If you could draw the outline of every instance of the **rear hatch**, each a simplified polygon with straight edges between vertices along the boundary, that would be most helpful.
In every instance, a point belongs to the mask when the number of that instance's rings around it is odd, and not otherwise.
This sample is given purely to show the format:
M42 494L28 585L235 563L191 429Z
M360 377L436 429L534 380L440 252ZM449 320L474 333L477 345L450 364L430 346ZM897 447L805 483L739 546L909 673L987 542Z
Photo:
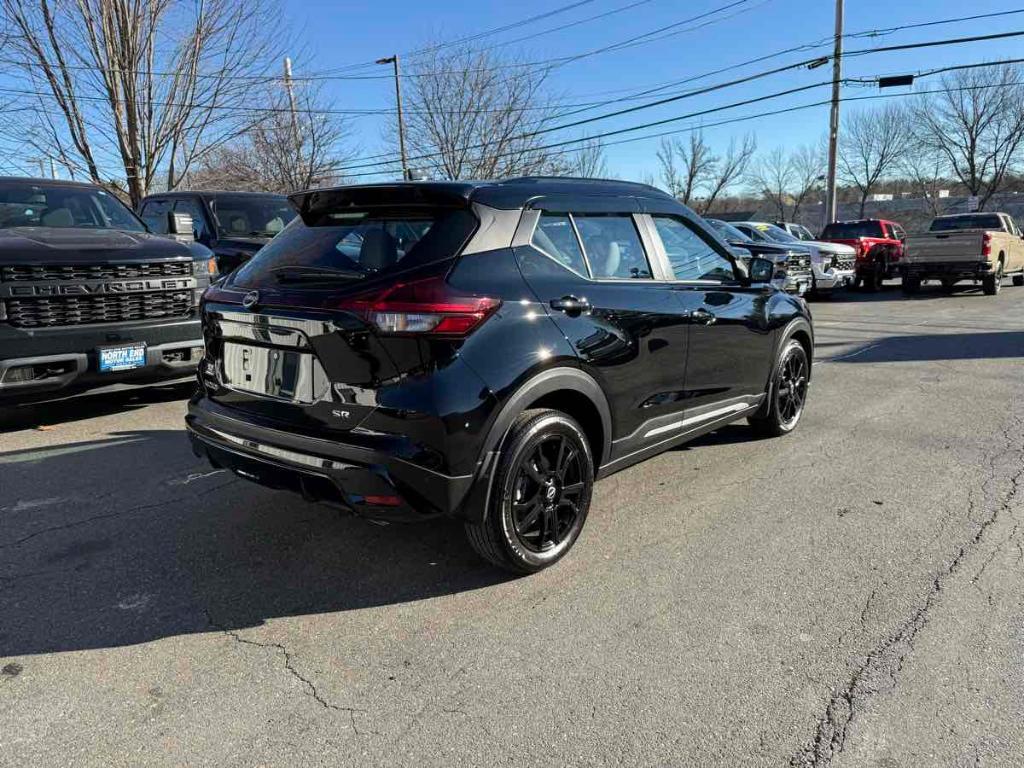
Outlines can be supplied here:
M444 278L478 223L465 199L400 186L352 188L297 196L292 200L301 213L268 246L205 297L204 314L208 352L203 374L209 396L218 404L312 433L346 431L361 425L378 406L415 409L409 393L420 383L429 388L426 374L454 358L462 338L492 311L486 299L458 294L447 285Z

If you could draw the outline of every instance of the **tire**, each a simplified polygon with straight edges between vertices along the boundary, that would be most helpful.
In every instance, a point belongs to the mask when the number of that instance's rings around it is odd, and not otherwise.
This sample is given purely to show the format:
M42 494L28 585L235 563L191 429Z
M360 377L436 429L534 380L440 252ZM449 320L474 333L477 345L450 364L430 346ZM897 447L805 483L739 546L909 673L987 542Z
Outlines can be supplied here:
M592 496L595 470L590 446L580 425L566 414L554 410L534 409L521 414L509 430L498 458L489 495L489 506L482 522L466 522L465 529L469 543L480 556L501 568L522 574L535 573L556 563L572 548L586 520Z
M1015 274L1012 279L1014 286L1019 287L1024 286L1024 274Z
M799 424L805 406L809 382L810 365L806 351L801 343L795 339L789 339L783 347L775 367L771 384L768 391L769 405L767 413L763 416L749 417L748 422L757 435L765 437L781 437L794 431Z
M901 282L901 287L904 294L911 295L916 294L920 291L921 285L921 278L904 276Z
M1003 271L1003 262L999 261L993 274L983 276L982 283L983 293L990 296L994 296L999 293L1001 286Z
M871 293L878 292L882 288L884 276L884 265L876 263L870 273L866 274L864 278L864 290Z
M952 292L954 289L957 281L952 279L943 279L941 282L943 290L947 292Z

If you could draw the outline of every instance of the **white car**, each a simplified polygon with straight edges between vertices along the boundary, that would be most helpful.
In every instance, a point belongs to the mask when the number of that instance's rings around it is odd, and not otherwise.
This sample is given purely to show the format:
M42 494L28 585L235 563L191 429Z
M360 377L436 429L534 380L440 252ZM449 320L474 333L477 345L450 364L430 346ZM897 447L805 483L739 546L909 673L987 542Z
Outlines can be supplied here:
M806 247L811 253L812 277L812 292L829 292L837 288L852 284L855 276L855 249L849 246L831 242L801 240L775 225L764 222L730 222L740 231L757 241Z

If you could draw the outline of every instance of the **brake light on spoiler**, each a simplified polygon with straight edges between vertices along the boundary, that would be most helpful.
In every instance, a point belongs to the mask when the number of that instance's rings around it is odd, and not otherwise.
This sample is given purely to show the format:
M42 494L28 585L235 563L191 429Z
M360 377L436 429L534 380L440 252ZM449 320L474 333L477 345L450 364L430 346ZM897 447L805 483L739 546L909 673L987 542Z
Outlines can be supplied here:
M336 307L358 314L382 332L392 334L424 334L446 336L466 336L478 327L500 307L500 299L464 294L452 288L439 276L419 280L395 284L376 292L363 294L340 301Z

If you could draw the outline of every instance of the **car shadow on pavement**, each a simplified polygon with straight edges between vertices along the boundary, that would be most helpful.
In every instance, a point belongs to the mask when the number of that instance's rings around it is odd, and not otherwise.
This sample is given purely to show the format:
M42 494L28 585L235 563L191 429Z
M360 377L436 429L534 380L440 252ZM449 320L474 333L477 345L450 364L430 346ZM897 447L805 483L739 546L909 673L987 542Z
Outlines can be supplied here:
M968 283L959 284L950 289L945 289L937 282L928 282L922 285L918 293L910 295L904 293L899 282L884 284L882 289L876 292L870 292L859 289L849 289L837 291L825 297L813 298L813 304L826 305L830 303L859 303L927 300L941 299L961 295L973 295L984 297L981 286ZM1004 282L1004 289L1010 284Z
M871 363L1024 358L1024 332L1018 331L911 335L887 337L861 345L860 347L831 358L826 357L816 362L824 362L858 364Z
M56 399L28 404L0 404L0 433L65 423L135 410L149 405L186 399L196 387L194 379L188 379L182 382L142 387L126 387L98 392L89 392Z
M465 542L460 524L450 520L382 526L217 472L193 457L182 431L158 430L116 434L105 439L0 454L0 475L4 490L0 498L0 657L123 646L186 634L254 627L277 617L328 613L423 600L491 586L513 578L479 561Z

